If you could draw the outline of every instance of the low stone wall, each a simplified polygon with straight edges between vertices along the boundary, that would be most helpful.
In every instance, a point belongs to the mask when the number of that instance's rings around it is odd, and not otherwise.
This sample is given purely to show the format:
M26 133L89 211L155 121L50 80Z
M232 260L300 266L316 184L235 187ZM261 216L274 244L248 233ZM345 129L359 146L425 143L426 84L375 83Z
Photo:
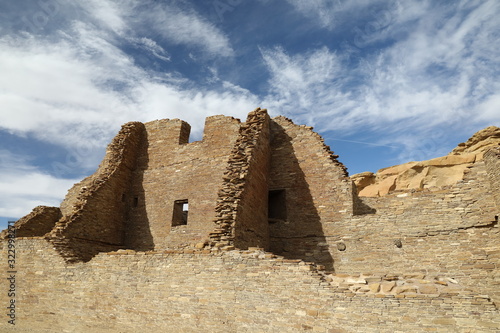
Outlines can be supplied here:
M329 276L313 264L297 260L289 260L255 248L244 251L197 250L136 252L128 250L99 254L87 263L67 264L44 239L17 239L18 256L16 282L16 331L31 330L35 332L135 332L139 331L158 332L296 332L300 331L327 332L497 332L500 328L500 314L492 302L485 296L461 288L446 278L437 280L417 274L400 278L393 276ZM397 282L394 291L381 292L385 282ZM366 291L350 288L351 283L374 289ZM6 318L0 322L0 330L8 331L9 325ZM421 284L417 290L410 286L405 287L410 279ZM9 281L1 278L0 289L7 290ZM1 292L0 303L7 304L7 293ZM2 240L1 256L6 257L6 243ZM380 281L378 291L372 286ZM335 279L343 279L336 287ZM458 287L445 286L446 282Z
M57 207L37 206L27 215L15 222L14 229L15 227L17 237L30 237L43 236L52 230L58 220L62 217L61 210ZM0 238L4 238L8 235L7 230L5 230L0 233Z

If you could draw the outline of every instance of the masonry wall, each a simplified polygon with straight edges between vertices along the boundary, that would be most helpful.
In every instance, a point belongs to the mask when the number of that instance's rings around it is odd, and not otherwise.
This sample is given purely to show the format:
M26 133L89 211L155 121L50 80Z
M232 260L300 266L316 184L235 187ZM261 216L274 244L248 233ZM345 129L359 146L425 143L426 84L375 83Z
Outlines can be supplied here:
M454 278L474 290L478 290L492 297L496 302L500 302L500 252L499 243L500 229L495 221L495 206L492 193L490 189L484 164L480 162L475 164L462 181L450 188L435 192L407 192L379 198L362 198L365 204L376 210L376 213L356 216L337 223L325 223L324 228L333 258L335 271L340 273L379 272L391 272L395 274L418 271L424 273L445 274Z
M485 163L491 188L491 192L495 199L496 205L497 215L497 219L500 214L500 146L499 148L491 149L485 153L484 158Z
M214 222L215 228L211 235L211 240L217 246L234 246L244 250L250 246L257 246L268 249L269 245L268 210L267 202L268 196L268 185L270 161L270 146L269 142L270 134L269 126L270 120L266 110L257 109L249 113L245 123L240 129L240 134L231 153L224 176L224 181L218 193L218 198L216 207L217 217Z
M208 250L176 252L172 251L147 253L122 250L110 254L102 253L86 263L67 264L44 239L17 239L16 288L16 332L135 332L140 331L157 332L291 332L306 331L335 333L340 332L497 332L500 328L500 315L492 302L477 293L461 292L426 295L411 293L388 295L377 293L354 293L343 287L333 287L313 265L296 260L289 260L252 249L246 251L212 252ZM5 317L0 322L0 331L10 331ZM8 290L7 279L0 279L0 290ZM0 304L8 303L7 293L1 292ZM1 257L6 258L6 243L2 240Z
M15 222L16 235L19 237L26 237L43 236L52 230L56 223L62 216L61 211L59 207L37 206L30 213L19 220ZM7 229L0 233L0 238L5 238L7 235Z
M93 175L74 185L66 197L61 209L63 216L55 225L51 232L46 236L68 261L89 260L96 254L102 251L107 251L119 248L124 245L124 222L126 210L126 203L123 198L129 190L132 171L134 169L137 152L145 128L142 123L134 122L125 124L109 145L105 157L97 170Z
M324 228L325 223L340 221L353 215L353 186L347 175L345 167L337 161L335 156L324 143L322 138L309 127L296 125L289 119L282 117L275 117L271 124L272 148L271 163L270 190L283 190L286 197L286 218L270 220L271 251L292 258L300 258L324 264L333 269L332 259Z
M146 134L142 144L132 182L132 188L128 196L127 228L126 241L127 248L142 250L182 247L207 240L214 227L212 222L215 217L214 209L217 197L217 191L221 185L229 154L238 136L240 121L232 117L214 116L206 118L203 140L189 143L189 125L179 119L154 121L145 124ZM175 204L176 200L188 200L189 212L187 218L187 225L172 225Z

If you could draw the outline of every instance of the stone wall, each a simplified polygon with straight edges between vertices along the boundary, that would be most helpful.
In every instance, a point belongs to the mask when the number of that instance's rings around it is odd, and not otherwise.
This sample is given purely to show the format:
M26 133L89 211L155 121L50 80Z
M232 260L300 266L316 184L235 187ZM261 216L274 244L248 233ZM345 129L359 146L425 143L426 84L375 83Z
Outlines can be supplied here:
M182 247L208 240L209 234L214 228L215 210L218 189L222 186L223 173L226 167L229 155L238 137L241 122L233 117L214 116L206 118L203 140L189 143L189 125L179 119L154 121L145 124L146 134L137 163L132 182L132 189L128 197L127 227L126 242L127 248L142 250ZM187 224L174 223L177 202L186 200L188 204Z
M17 239L18 257L16 281L16 332L180 332L293 332L306 331L332 333L346 332L497 332L500 328L500 315L492 302L485 296L458 288L453 290L417 274L403 281L394 276L370 277L327 276L314 265L298 260L289 260L256 249L223 252L206 250L188 251L137 252L126 250L110 253L101 253L87 263L67 264L44 239ZM355 285L373 286L376 278L384 279L380 284L395 282L397 291L387 291L377 288L370 291L352 290ZM431 287L417 290L407 285L409 279L427 281ZM5 317L0 323L0 331L10 331ZM0 290L7 290L9 281L0 279ZM1 256L6 257L6 242L2 241ZM2 291L0 302L6 305L7 295Z
M272 142L271 171L269 189L273 191L283 191L281 195L286 198L284 208L286 217L270 219L270 233L271 251L292 258L301 258L322 263L332 268L332 261L329 248L325 236L324 224L333 221L339 221L353 214L353 184L347 176L346 168L336 158L317 133L313 132L311 127L295 125L292 121L284 117L275 117L271 124Z
M466 286L491 296L496 302L500 302L500 254L499 241L500 229L495 222L495 209L483 162L480 162L470 169L463 181L450 188L437 192L410 192L378 198L363 198L364 203L376 211L375 213L346 219L338 223L325 223L324 228L333 258L335 271L343 273L378 272L391 272L397 274L420 271L421 273L444 274L457 279ZM341 252L337 247L341 242L345 248Z
M257 109L249 114L246 123L240 128L240 135L230 155L227 169L224 174L224 183L219 191L216 209L217 217L214 222L217 228L211 234L211 240L218 246L234 246L243 249L253 246L268 248L269 240L269 231L267 217L267 202L270 155L269 140L269 124L270 120L266 110Z
M124 243L124 223L127 205L124 197L129 190L132 171L134 169L137 152L145 128L142 123L134 122L123 125L120 131L107 148L106 156L95 173L73 187L69 192L62 207L63 216L56 224L47 237L68 261L89 260L96 254L102 251L107 251L121 247Z
M485 153L484 158L491 188L491 192L495 198L497 214L497 220L500 213L500 153L500 147L491 149Z
M52 230L56 223L62 216L61 211L59 207L37 206L30 213L19 220L15 222L16 235L19 237L24 237L43 236ZM7 234L7 230L5 230L0 233L0 238L6 238Z

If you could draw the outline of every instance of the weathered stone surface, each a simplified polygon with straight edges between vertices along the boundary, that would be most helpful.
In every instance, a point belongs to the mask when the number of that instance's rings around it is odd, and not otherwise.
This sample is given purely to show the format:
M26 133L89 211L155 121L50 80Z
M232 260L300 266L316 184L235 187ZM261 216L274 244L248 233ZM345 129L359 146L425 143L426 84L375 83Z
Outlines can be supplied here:
M490 149L498 146L500 139L500 128L495 126L490 126L476 133L464 143L460 143L457 147L452 150L451 154L476 153L484 153Z
M423 294L437 294L438 292L438 288L433 285L423 285L419 287L419 292Z
M411 162L382 169L375 174L369 172L365 172L350 176L357 188L359 195L369 197L384 196L392 192L396 192L412 190L422 190L427 189L438 190L446 186L451 186L464 179L464 175L473 164L477 162L481 162L485 153L490 149L500 145L500 128L493 126L487 128L476 133L465 143L460 144L448 155L421 162Z
M385 282L381 283L380 287L380 291L383 293L387 293L391 292L396 285L396 282L392 281L388 282Z
M27 215L16 222L15 227L16 237L40 237L51 231L54 227L57 221L62 217L61 210L57 207L37 206ZM7 236L7 230L5 230L0 233L0 239L5 239Z

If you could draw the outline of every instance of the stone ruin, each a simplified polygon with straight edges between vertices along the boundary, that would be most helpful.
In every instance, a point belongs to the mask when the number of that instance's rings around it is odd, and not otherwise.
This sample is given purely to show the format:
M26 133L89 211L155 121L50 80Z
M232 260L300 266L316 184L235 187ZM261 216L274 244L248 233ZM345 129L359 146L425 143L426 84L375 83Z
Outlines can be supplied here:
M293 332L310 330L317 332L498 332L500 328L500 244L498 218L500 207L500 128L488 127L442 158L384 169L375 174L364 173L349 177L346 169L317 133L282 116L271 119L266 110L255 109L243 124L233 117L215 116L207 118L202 141L189 142L190 125L178 119L126 123L110 144L97 172L73 186L59 208L39 206L2 233L2 253L8 257L9 236L15 232L17 281L17 330L44 332L134 332L138 330L176 332ZM7 293L2 292L1 302L8 304ZM9 289L5 278L0 288ZM0 327L10 327L6 319Z

